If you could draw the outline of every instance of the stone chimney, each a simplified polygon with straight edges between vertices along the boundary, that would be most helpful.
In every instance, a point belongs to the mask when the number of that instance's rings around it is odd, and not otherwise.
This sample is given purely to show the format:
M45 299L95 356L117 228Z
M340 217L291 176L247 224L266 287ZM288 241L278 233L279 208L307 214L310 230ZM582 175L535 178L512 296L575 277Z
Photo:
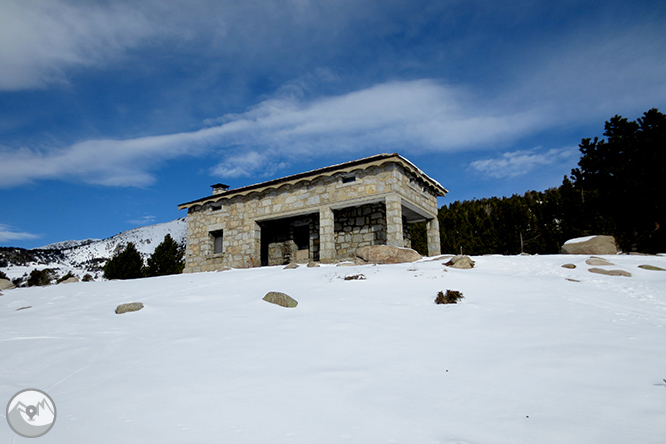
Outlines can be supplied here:
M225 192L229 189L229 186L224 184L219 183L217 184L211 185L212 190L212 194L215 195L221 194Z

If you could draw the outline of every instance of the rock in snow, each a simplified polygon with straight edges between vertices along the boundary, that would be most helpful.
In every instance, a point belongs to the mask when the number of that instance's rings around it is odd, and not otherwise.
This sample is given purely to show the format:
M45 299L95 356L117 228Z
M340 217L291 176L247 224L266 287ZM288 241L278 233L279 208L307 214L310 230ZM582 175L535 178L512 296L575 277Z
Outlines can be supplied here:
M596 257L592 257L586 260L586 264L592 266L610 266L614 265L614 264L602 258Z
M602 274L612 276L620 276L629 277L633 276L629 272L622 270L617 269L611 270L602 269L598 268L591 268L587 271L598 274Z
M470 269L474 267L475 263L469 256L465 255L457 255L450 259L445 265L452 268L463 269Z
M572 239L565 242L561 249L561 254L581 254L592 255L613 254L617 254L618 251L616 242L613 236L598 235Z
M15 288L14 284L11 281L7 279L0 279L0 290L6 290Z
M264 296L263 300L273 304L288 308L293 308L297 306L298 302L288 295L284 293L271 291Z
M130 303L127 303L119 305L115 310L116 314L119 314L141 310L144 306L142 303L138 302L134 302Z
M386 245L374 245L359 248L356 252L357 256L367 262L374 263L392 264L412 262L422 259L422 257L419 253L412 249L395 247Z

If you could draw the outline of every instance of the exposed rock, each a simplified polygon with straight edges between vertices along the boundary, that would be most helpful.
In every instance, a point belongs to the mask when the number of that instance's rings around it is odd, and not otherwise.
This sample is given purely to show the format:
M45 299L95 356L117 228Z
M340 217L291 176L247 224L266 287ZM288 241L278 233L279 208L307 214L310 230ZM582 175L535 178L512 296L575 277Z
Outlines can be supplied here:
M594 273L607 275L612 276L620 276L629 277L633 276L629 272L622 270L609 270L597 268L591 268L587 271Z
M64 280L65 281L60 282L60 284L64 284L80 282L78 278L73 276L69 278Z
M348 275L344 277L345 282L346 281L353 280L364 280L366 279L365 275L361 274L356 274L352 275Z
M33 307L31 306L23 306L25 307L21 307L17 309L15 310L18 311L28 309Z
M119 305L116 309L116 314L120 314L128 312L136 311L140 310L145 307L142 303L138 302L134 302L130 303L127 303Z
M592 266L610 266L614 265L614 264L602 258L596 257L592 257L586 260L586 264Z
M648 270L659 271L666 271L666 269L660 267L649 265L639 265L638 267L642 269Z
M570 278L564 278L568 281L575 282L580 282L580 280L578 280Z
M385 245L374 245L359 248L356 252L357 256L365 261L372 263L395 264L400 263L413 262L422 259L422 256L414 250L407 248L403 248Z
M6 279L0 279L0 290L7 290L15 288L15 286L10 280Z
M470 269L474 267L475 263L469 256L465 255L457 255L452 258L443 265L453 268L462 269Z
M309 262L307 265L308 268L319 267L320 267L320 264L316 262Z
M263 300L273 304L288 308L292 308L297 306L298 302L285 293L277 292L269 292L264 296Z
M292 263L294 262L290 263L286 266L284 268L285 270L290 269L295 269L299 268L299 265L296 263Z
M561 254L583 254L590 255L613 254L617 254L618 251L616 242L614 236L597 235L599 236L593 236L571 239L565 242L561 249Z
M577 267L574 264L568 263L561 266L563 267L561 268L574 269Z

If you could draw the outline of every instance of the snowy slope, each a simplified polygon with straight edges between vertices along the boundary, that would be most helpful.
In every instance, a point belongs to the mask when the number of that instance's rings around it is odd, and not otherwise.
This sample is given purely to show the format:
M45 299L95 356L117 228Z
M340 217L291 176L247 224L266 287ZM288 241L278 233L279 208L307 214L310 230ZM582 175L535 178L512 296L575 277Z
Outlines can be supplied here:
M156 246L162 241L166 234L170 234L178 244L185 244L186 228L186 221L184 217L173 221L138 228L126 231L107 239L84 243L65 250L64 253L68 256L68 260L73 263L80 263L93 258L110 258L118 251L123 249L129 242L133 242L139 252L146 256L152 254Z
M163 241L167 233L178 243L184 246L186 238L186 217L172 221L138 228L126 231L109 238L100 240L92 239L80 241L66 241L48 245L28 252L34 252L41 256L42 251L46 253L46 260L35 261L27 264L13 264L0 270L4 272L12 279L28 275L34 269L53 268L60 277L69 272L80 278L89 273L97 278L101 278L100 267L117 252L122 251L129 242L133 242L139 251L145 259L152 254L159 243Z
M664 443L666 427L666 271L640 270L641 263L666 268L666 257L606 256L616 267L633 273L631 278L588 273L587 256L476 256L473 270L446 269L440 260L396 265L284 269L278 267L171 276L130 281L97 282L8 290L0 299L0 402L26 387L44 390L54 399L58 413L56 424L40 443L68 443L364 443L649 444ZM300 302L295 309L280 308L260 300L270 290L285 291ZM458 305L434 305L436 292L448 289L463 291L465 299ZM139 312L115 315L117 304L139 300L147 306ZM1 420L0 442L24 442ZM368 279L344 281L344 275L363 273ZM567 262L577 264L574 270L561 268Z

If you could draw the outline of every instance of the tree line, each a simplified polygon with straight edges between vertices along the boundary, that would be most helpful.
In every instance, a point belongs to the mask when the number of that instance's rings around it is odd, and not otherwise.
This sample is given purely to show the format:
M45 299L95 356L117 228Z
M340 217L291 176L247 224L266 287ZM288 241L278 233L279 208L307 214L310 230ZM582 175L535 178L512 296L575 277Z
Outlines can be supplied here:
M184 251L168 233L162 242L158 245L153 253L147 260L146 264L133 243L129 242L123 251L116 254L108 261L104 267L104 277L107 279L134 279L144 277L150 277L182 273L184 266Z
M447 253L484 254L557 254L565 240L577 237L598 234L614 235L622 251L638 251L648 253L666 252L666 141L666 115L652 108L634 122L617 115L605 123L604 138L584 138L579 145L581 156L578 167L572 170L571 177L565 176L561 186L543 191L529 191L522 195L457 201L440 208L438 213L442 251ZM424 223L414 225L411 229L413 248L423 253L428 252Z

